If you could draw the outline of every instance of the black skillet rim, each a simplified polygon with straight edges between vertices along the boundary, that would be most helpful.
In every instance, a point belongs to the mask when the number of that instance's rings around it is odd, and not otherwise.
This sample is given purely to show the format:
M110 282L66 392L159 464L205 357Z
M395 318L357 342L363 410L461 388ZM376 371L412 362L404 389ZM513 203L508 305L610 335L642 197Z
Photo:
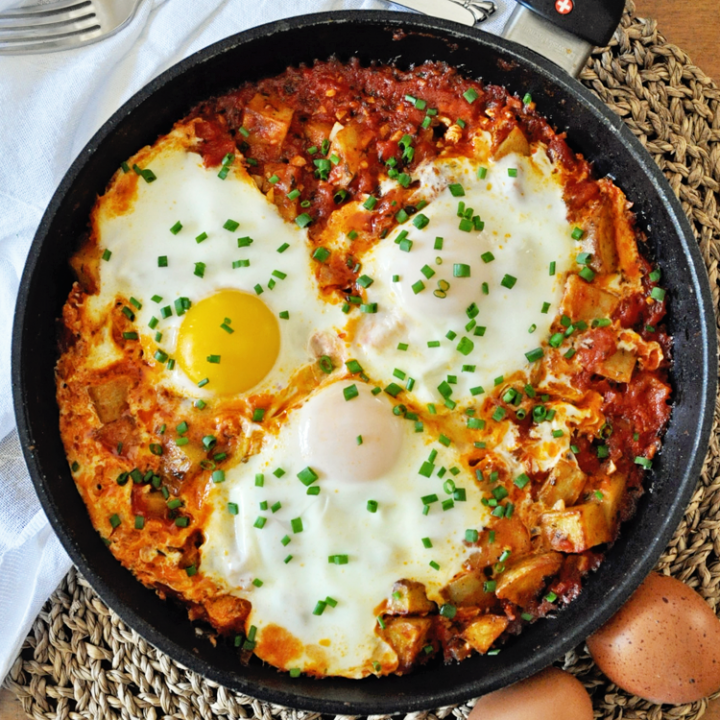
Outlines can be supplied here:
M526 49L492 35L446 21L415 14L371 11L339 11L304 15L259 26L214 43L165 71L133 96L98 130L64 176L42 219L29 252L16 307L12 351L12 375L15 411L24 455L40 501L67 552L104 601L128 624L146 639L179 662L214 681L269 702L327 713L358 714L409 712L458 703L511 682L515 682L544 667L587 636L609 618L651 570L679 522L694 489L703 461L712 423L716 384L716 351L713 307L702 258L683 210L659 169L622 121L587 90L548 61ZM238 45L288 30L301 29L327 23L377 23L424 32L440 31L482 47L486 45L530 69L543 80L558 85L585 104L612 133L619 134L632 160L642 167L660 200L667 205L683 252L688 259L693 282L701 309L702 405L697 409L701 422L689 452L691 458L673 506L673 512L666 516L656 536L648 541L646 549L624 581L613 587L599 611L576 625L553 644L536 649L498 681L480 687L481 679L461 682L433 695L378 694L353 705L341 700L318 697L316 692L302 693L304 685L319 682L304 678L267 687L218 669L154 628L139 614L121 603L114 588L98 577L65 527L66 520L57 515L50 489L45 485L43 469L34 454L32 424L25 411L25 399L29 394L28 379L23 373L23 325L29 299L30 282L60 204L86 163L87 159L131 112L163 86L188 70ZM368 679L363 683L382 683L388 679ZM344 683L332 678L321 683Z

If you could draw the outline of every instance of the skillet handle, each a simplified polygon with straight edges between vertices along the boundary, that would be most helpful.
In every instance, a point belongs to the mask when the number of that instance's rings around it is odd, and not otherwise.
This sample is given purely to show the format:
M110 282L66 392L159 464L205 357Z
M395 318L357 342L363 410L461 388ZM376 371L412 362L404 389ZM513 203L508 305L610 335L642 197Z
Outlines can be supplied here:
M624 0L517 0L518 4L503 30L503 36L535 51L551 60L576 77L580 74L594 46L607 44L620 22L624 6Z
M556 26L569 33L590 42L594 46L606 46L621 21L625 0L516 0L522 5Z

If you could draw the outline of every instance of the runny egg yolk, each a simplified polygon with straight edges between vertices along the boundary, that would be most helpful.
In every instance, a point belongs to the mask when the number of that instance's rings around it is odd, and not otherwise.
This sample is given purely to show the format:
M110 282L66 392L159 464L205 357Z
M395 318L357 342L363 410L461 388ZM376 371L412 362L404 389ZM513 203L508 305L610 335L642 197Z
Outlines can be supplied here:
M223 290L193 305L187 313L178 333L177 359L181 368L194 383L201 383L214 393L220 395L231 395L247 391L255 386L270 372L278 357L280 346L280 332L278 322L266 304L256 296L236 290Z

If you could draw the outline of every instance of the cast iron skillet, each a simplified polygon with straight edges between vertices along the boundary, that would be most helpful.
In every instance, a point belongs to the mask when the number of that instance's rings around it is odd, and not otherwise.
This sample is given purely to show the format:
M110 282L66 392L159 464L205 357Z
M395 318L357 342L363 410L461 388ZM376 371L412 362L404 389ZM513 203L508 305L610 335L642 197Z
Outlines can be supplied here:
M706 273L694 239L680 205L654 163L620 120L563 71L533 53L483 32L419 15L362 11L315 14L273 23L230 37L196 54L162 74L126 103L94 136L67 173L45 213L30 250L17 305L13 339L13 389L18 426L29 470L41 501L67 552L102 598L127 624L176 660L218 683L270 702L327 713L366 714L414 711L457 703L518 680L540 670L583 639L614 613L653 567L679 521L695 486L708 442L716 388L714 316ZM675 340L673 382L675 407L661 453L648 480L649 486L632 521L627 524L598 572L590 577L579 599L553 618L535 623L494 657L473 657L458 665L433 664L407 676L363 680L292 678L256 661L243 668L231 647L215 646L197 635L184 612L171 607L139 583L111 557L92 525L71 477L59 434L53 370L57 358L56 323L73 281L67 264L85 227L93 203L123 160L164 133L198 101L253 80L279 73L288 66L336 54L342 61L357 55L363 62L397 62L402 68L430 59L446 60L471 76L506 86L520 95L530 91L540 110L560 130L567 130L571 147L594 161L598 175L611 174L635 205L641 227L649 233L649 254L660 264L670 301L669 329Z

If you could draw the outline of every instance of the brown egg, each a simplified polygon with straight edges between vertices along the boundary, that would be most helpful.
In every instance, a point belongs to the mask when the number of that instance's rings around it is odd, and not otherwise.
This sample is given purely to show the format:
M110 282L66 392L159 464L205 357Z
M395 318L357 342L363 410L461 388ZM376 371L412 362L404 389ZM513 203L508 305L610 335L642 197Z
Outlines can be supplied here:
M584 687L574 676L557 668L551 667L544 671L523 681L481 697L475 705L467 720L593 720L592 701Z
M629 692L657 703L681 704L696 701L720 688L720 622L700 595L676 579L652 573L630 599L611 620L587 640L590 653L601 670L616 684Z

